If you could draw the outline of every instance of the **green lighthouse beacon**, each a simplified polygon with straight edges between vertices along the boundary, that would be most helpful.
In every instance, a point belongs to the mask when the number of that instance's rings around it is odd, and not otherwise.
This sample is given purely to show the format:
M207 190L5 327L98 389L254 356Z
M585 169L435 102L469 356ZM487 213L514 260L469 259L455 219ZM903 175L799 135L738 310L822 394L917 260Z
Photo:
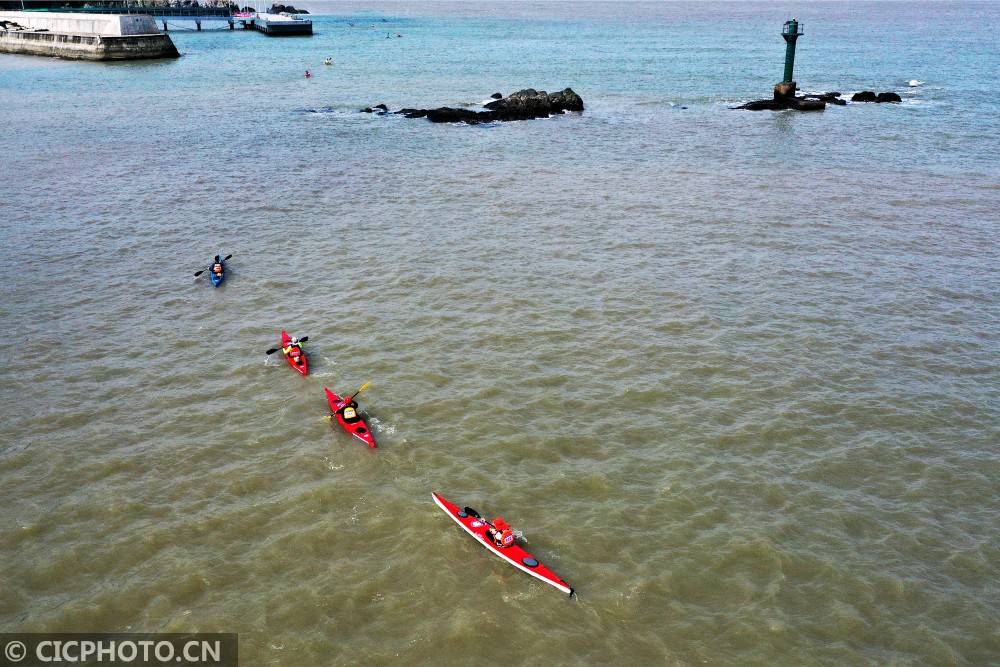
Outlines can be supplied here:
M775 98L784 97L793 97L795 92L796 86L793 76L794 61L796 44L797 39L803 34L802 26L795 17L783 23L782 36L786 43L786 49L783 81L775 86L774 92Z

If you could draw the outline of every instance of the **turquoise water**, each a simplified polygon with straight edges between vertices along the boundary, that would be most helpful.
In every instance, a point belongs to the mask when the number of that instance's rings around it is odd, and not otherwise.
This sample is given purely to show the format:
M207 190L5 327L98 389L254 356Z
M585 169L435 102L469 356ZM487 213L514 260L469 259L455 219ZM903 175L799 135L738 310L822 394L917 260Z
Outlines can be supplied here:
M0 281L0 319L12 343L0 352L1 630L236 631L245 665L485 664L504 641L514 664L986 665L998 663L1000 367L998 102L1000 8L992 3L840 3L835 2L314 3L315 37L280 39L240 32L171 32L182 59L115 65L0 56ZM587 111L540 121L467 127L357 113L364 106L469 105L528 86L578 91ZM430 491L513 523L531 551L579 591L573 601L488 555L433 506ZM736 103L767 96L782 72L781 23L794 15L804 23L795 76L804 91L897 91L903 104L830 106L821 114L733 112ZM323 385L343 392L372 381L362 399L381 447L371 452L324 421ZM283 327L310 338L308 379L263 356ZM191 277L215 252L234 253L226 284L216 291Z

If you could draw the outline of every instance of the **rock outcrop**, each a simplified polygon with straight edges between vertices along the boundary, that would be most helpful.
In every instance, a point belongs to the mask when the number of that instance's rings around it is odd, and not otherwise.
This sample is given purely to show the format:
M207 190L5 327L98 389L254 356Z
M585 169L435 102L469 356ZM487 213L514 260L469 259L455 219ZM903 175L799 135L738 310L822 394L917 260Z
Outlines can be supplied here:
M776 95L773 99L752 101L740 106L733 108L747 110L785 110L789 109L803 111L822 111L825 107L826 101L819 96L794 96L786 97Z
M894 103L898 103L902 101L900 96L894 92L888 92L876 93L872 91L862 91L852 95L851 102L869 102L882 103L887 102Z
M473 124L501 121L528 120L547 117L572 111L579 112L585 110L582 98L571 89L567 88L559 92L550 93L528 89L515 92L505 98L498 93L492 96L493 100L485 105L485 111L448 107L429 109L404 108L394 113L410 118L425 118L434 123L450 123L461 122ZM363 111L373 112L381 107L363 108Z
M799 96L783 96L776 94L773 99L753 101L737 107L734 109L757 110L779 110L792 109L805 111L822 110L826 104L846 105L847 101L842 98L842 92L827 92L818 94L810 94ZM900 96L893 92L877 93L870 91L862 91L852 95L851 102L901 102Z

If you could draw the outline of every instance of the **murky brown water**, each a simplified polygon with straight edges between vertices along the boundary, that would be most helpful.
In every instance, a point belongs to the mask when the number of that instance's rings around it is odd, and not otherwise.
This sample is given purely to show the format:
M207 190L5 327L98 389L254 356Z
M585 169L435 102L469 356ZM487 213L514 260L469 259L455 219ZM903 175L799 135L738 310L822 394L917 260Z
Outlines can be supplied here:
M0 137L0 277L3 281L0 454L0 630L237 631L245 665L485 664L503 642L514 664L991 664L1000 660L997 547L1000 420L996 123L950 103L934 44L925 44L904 72L891 54L864 64L871 80L928 79L902 106L833 108L822 115L742 114L725 109L722 75L706 84L683 51L636 68L634 51L670 43L677 25L718 25L725 12L650 9L643 28L595 3L592 16L518 16L509 53L482 36L513 29L507 19L387 6L384 13L409 41L385 44L333 21L308 42L235 34L177 35L184 57L177 63L112 66L0 59L0 101L17 132ZM590 107L583 116L486 128L444 127L354 113L360 105L476 100L519 85L576 87ZM430 491L514 523L530 549L579 592L572 600L489 556L434 506ZM347 392L370 380L362 400L381 446L372 452L327 423L323 385ZM310 337L308 379L264 356L282 328ZM582 33L598 49L578 72L543 44ZM803 66L841 57L845 80L856 75L849 45L816 36ZM217 252L235 254L220 290L190 276ZM756 4L724 24L736 36L743 20L781 27ZM339 66L304 83L299 71L329 51ZM826 25L873 26L824 4ZM760 87L741 79L729 85L733 99ZM899 30L917 32L921 21L891 14ZM617 20L638 31L626 50Z

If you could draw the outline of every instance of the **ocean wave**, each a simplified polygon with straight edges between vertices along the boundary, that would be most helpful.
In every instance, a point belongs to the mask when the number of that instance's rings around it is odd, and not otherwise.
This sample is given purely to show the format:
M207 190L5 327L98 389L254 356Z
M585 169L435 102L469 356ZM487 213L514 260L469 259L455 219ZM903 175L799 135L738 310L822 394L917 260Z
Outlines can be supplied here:
M396 433L396 425L383 422L375 417L369 417L368 420L370 427L381 434L392 435Z

